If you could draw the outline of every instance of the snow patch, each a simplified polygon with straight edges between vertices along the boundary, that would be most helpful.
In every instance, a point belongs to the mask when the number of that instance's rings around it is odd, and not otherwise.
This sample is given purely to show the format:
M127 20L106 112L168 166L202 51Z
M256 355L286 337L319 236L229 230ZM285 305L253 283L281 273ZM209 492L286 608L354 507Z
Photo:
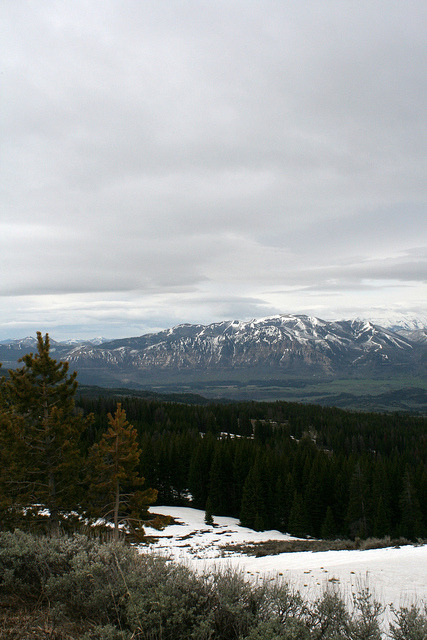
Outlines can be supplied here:
M327 587L338 588L350 603L353 594L368 586L376 598L387 608L386 617L390 615L390 604L396 608L416 602L420 605L427 602L427 545L368 550L286 553L258 558L237 553L224 553L223 545L253 543L271 540L292 540L292 536L275 531L257 532L239 525L239 521L234 518L214 516L214 527L204 523L204 511L184 507L154 506L149 510L157 514L170 515L178 523L169 525L162 532L146 527L146 534L158 539L150 547L178 562L182 562L198 571L210 571L232 567L241 570L250 579L287 580L300 590L305 597L315 598Z

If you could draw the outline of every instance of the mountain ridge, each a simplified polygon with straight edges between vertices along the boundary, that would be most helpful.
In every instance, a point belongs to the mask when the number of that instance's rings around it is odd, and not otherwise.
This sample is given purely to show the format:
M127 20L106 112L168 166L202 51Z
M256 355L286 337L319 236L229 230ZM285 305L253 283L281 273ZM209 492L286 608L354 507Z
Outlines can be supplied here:
M195 380L212 375L219 379L231 375L234 379L254 377L283 379L288 376L314 377L318 378L391 376L401 374L422 376L425 372L425 355L427 348L424 330L398 332L380 326L366 320L349 320L327 321L314 316L290 314L282 314L264 318L245 321L234 320L212 323L207 325L186 323L155 333L148 333L140 336L117 339L96 344L90 341L74 344L51 341L51 350L54 357L68 361L71 368L75 368L85 383L97 383L99 379L108 386L117 382L149 385L161 381L182 379ZM16 356L22 357L21 351L30 347L31 338L0 345L0 360L9 366Z

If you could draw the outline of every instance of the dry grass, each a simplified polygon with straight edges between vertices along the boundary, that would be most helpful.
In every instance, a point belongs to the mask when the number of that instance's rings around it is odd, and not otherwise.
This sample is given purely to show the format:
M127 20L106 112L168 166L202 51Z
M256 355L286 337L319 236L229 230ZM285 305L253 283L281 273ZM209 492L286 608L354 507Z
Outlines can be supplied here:
M0 606L0 636L1 640L80 640L89 630L91 625L84 625L62 620L58 623L53 621L48 607L37 606L31 607L18 602L10 602Z
M390 547L397 547L414 544L414 543L404 538L394 539L387 537L382 539L370 538L363 540L358 539L354 540L347 539L343 540L314 540L306 539L283 541L272 540L261 542L234 544L225 545L221 547L224 555L235 553L241 553L252 556L261 557L285 553L306 552L321 552L335 550L361 550L376 549ZM427 540L420 540L418 544L426 544Z

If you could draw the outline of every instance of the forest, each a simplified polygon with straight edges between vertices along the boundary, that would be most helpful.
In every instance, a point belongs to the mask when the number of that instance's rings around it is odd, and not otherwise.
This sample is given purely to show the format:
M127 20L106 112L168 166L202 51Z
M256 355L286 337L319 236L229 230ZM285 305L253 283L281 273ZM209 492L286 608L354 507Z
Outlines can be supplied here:
M118 531L119 521L131 524L135 532L143 530L143 523L150 520L149 505L154 503L192 506L206 511L206 516L223 515L238 517L243 525L259 530L276 529L296 535L330 538L404 537L413 541L427 536L427 418L405 414L358 413L311 405L283 402L214 402L195 404L135 396L122 389L118 395L77 393L76 373L68 373L68 364L56 362L49 355L49 339L38 334L38 353L25 355L22 367L3 377L0 386L0 528L13 528L23 513L35 526L44 508L51 524L63 526L64 519L109 517Z
M137 430L142 451L139 468L148 485L158 489L158 504L186 504L217 514L238 517L243 525L259 530L273 528L294 534L328 538L402 536L413 539L426 536L427 492L427 423L426 418L395 414L369 414L288 402L213 403L201 406L130 397L89 399L81 396L77 402L86 415L93 413L94 420L87 433L88 445L97 440L106 428L106 416L120 400L129 420Z

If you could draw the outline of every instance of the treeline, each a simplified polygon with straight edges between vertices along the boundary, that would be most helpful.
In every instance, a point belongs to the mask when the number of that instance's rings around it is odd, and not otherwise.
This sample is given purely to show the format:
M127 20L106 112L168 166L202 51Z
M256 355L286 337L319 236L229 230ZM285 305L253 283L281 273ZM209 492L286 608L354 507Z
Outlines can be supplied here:
M159 504L189 504L215 515L226 515L240 518L242 524L259 530L274 528L294 534L333 538L338 537L401 536L414 539L427 536L427 423L424 418L401 415L354 413L336 409L287 402L211 404L200 406L123 396L119 398L129 419L137 430L141 447L140 470L148 485L157 488ZM97 440L106 427L106 415L114 409L117 398L81 398L77 403L85 414L93 413L94 421L86 435L88 446Z
M13 528L22 516L38 518L44 509L53 528L57 528L75 514L76 519L101 517L113 519L117 536L121 522L143 535L142 523L150 518L148 509L158 495L158 503L189 505L205 510L207 517L222 515L238 517L242 524L258 530L274 528L294 534L329 538L387 536L415 539L427 536L427 419L402 415L365 414L287 402L212 403L200 405L140 398L122 393L114 397L79 396L76 404L77 374L68 372L68 363L57 362L49 356L49 339L38 334L37 353L24 356L22 366L0 379L0 528Z

